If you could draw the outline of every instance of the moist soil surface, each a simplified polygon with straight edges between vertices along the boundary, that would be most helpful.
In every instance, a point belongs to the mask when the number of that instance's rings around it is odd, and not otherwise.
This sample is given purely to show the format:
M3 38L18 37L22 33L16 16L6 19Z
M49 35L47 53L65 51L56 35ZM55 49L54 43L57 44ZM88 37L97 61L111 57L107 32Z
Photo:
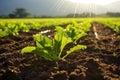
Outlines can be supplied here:
M84 37L78 41L78 44L83 44L87 46L87 49L85 50L80 50L76 51L68 56L65 60L53 61L46 61L42 58L39 56L35 56L31 54L24 54L24 56L21 52L21 49L29 45L35 45L35 42L33 38L33 34L40 33L41 31L48 30L52 30L49 32L44 34L44 35L52 37L54 36L55 32L53 27L47 28L43 28L39 30L31 30L30 32L24 33L20 33L19 35L13 36L3 37L5 38L0 39L0 80L120 80L120 38L118 38L118 34L116 33L111 29L99 23L95 22L94 22L91 27L90 31L89 31L87 36ZM95 30L96 31L98 35L97 39L95 35ZM69 48L70 46L71 45L67 45L65 50ZM93 29L96 28L96 30Z

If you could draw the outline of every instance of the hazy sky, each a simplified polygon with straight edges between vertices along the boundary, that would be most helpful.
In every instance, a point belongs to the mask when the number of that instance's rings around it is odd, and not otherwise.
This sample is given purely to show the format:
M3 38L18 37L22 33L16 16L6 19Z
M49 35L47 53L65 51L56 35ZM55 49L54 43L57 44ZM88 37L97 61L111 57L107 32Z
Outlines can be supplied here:
M42 14L40 15L46 14L44 15L49 14L53 14L54 16L54 12L56 15L56 13L63 14L67 12L71 12L72 13L76 8L76 3L74 2L69 1L71 0L67 1L69 0L0 0L0 14L7 14L11 12L17 8L26 8L28 11L33 13L34 14ZM107 2L107 3L115 1L120 1L120 0L80 0L80 1L84 2L82 1L86 2L85 1L91 2L90 1L94 2L95 1L95 3L103 3L101 2L105 3ZM88 7L87 5L86 9Z
M66 0L69 1L76 3L92 3L96 4L105 5L111 3L115 1L119 1L117 0Z

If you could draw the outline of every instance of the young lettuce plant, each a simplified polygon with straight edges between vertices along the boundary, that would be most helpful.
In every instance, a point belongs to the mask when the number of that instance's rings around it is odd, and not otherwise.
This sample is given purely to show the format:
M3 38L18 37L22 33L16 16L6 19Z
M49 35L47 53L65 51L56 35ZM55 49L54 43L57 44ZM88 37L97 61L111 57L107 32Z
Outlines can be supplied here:
M33 54L42 56L45 60L49 60L50 61L62 59L66 58L69 54L76 50L83 49L87 48L85 47L87 46L82 46L78 45L74 47L67 51L67 55L66 53L62 58L61 54L62 56L62 52L66 45L70 43L72 43L72 41L70 37L65 36L65 32L63 28L59 27L56 27L56 30L57 32L54 38L55 39L51 39L47 37L40 34L35 35L34 38L36 42L36 46L30 46L23 48L21 52L24 53L33 53Z
M8 22L7 27L6 26L4 32L8 33L8 35L17 35L19 31L18 26L16 26L16 25L12 23L10 25Z
M0 38L1 38L8 35L8 32L7 34L4 30L3 32L1 28L0 31Z

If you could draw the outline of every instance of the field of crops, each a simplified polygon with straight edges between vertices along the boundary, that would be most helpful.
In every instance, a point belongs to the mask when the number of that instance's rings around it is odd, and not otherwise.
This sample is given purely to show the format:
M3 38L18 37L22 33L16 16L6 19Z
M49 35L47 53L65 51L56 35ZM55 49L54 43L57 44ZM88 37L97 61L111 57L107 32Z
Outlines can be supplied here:
M55 18L51 19L0 19L0 80L120 80L120 18L82 18L84 19L76 18L78 19L72 18L64 18L58 19Z

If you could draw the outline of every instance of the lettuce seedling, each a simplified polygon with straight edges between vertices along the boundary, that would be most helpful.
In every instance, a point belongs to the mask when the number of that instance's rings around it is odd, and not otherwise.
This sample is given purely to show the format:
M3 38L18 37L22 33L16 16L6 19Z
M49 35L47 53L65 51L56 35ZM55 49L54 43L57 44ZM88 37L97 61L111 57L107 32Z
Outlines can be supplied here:
M35 53L33 54L42 56L45 60L50 60L50 61L62 59L66 58L70 53L76 50L81 49L81 46L82 48L82 49L87 47L84 46L83 48L82 46L78 45L75 47L74 47L67 51L67 55L66 53L62 58L61 54L62 56L62 52L66 45L70 43L72 43L72 42L71 38L65 35L65 33L64 29L60 27L56 27L56 32L57 30L55 37L52 39L49 38L40 34L36 34L34 37L34 38L36 42L36 46L30 46L23 48L21 52L24 53Z

